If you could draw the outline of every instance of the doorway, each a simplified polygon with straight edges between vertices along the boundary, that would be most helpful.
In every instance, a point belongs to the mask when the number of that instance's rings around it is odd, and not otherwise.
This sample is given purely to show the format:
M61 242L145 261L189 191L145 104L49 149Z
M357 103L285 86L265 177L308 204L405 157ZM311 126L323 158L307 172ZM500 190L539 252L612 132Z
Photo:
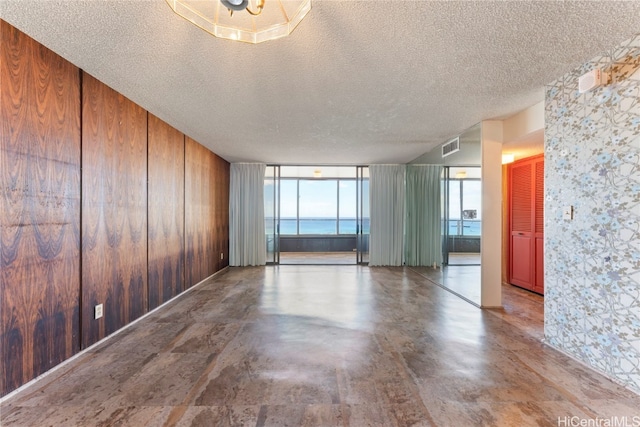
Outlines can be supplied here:
M368 166L292 166L270 165L266 167L265 180L265 220L267 259L268 264L284 265L288 264L323 265L351 265L368 263L369 221L369 187Z

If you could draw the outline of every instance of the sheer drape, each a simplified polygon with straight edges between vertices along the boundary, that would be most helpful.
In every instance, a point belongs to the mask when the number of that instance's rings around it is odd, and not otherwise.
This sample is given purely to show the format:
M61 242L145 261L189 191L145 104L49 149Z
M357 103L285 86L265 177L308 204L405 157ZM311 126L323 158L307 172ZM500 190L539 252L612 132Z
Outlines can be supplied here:
M404 189L405 165L369 165L370 179L370 251L369 266L397 266L402 265L403 244L404 200L405 193Z
M441 179L442 165L408 165L406 173L406 251L405 264L411 266L430 266L434 264L440 265L442 261L441 216Z
M229 261L232 266L266 265L266 257L265 229L264 210L264 178L266 165L255 163L233 163L230 169L230 202L229 206L230 218L230 249Z

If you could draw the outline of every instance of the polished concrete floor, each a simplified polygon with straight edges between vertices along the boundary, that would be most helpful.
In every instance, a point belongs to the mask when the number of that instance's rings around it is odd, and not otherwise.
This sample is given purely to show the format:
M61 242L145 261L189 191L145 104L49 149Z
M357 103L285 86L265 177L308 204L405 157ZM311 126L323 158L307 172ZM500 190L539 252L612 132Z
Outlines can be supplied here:
M449 252L449 256L448 265L480 265L481 261L481 255L482 254L478 253Z
M480 310L409 269L348 266L284 266L276 267L233 268L184 295L2 403L1 426L373 426L556 426L572 417L579 420L640 416L640 397L619 386L542 343L542 298L511 286L505 287L505 308L500 310Z
M458 296L479 307L481 306L481 267L477 265L459 265L449 266L450 265L439 268L425 267L408 267L412 270L453 293Z
M288 265L292 264L299 265L355 265L357 262L357 257L356 252L350 251L345 251L341 252L280 252L280 265Z
M449 264L438 268L426 267L409 267L414 271L458 296L481 308L481 278L480 253L449 253Z

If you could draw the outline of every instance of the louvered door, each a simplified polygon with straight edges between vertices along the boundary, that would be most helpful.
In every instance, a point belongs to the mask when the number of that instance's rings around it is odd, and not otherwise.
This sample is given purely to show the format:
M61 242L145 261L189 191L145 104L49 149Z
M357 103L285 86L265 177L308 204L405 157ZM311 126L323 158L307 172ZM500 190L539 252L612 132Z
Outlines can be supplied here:
M510 176L511 199L510 214L511 233L510 258L510 283L529 289L533 289L533 273L531 261L533 249L532 240L532 192L533 188L532 177L532 166L529 162L522 164L515 164L511 167Z
M512 163L509 168L509 216L510 228L509 275L510 283L542 294L544 290L543 260L544 188L544 164L542 155Z
M534 169L535 179L534 184L535 194L534 198L535 222L534 236L535 242L534 264L535 268L534 273L533 291L543 294L544 292L544 203L544 162L542 157L534 162Z

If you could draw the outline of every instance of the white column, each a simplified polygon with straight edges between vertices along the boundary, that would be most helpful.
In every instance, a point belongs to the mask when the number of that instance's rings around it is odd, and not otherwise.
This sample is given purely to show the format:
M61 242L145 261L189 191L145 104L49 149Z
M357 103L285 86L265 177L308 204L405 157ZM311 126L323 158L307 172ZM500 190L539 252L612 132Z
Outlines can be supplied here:
M502 307L501 287L502 239L502 171L501 158L503 134L503 121L483 121L481 132L482 169L482 220L481 231L482 235L481 242L481 307Z

